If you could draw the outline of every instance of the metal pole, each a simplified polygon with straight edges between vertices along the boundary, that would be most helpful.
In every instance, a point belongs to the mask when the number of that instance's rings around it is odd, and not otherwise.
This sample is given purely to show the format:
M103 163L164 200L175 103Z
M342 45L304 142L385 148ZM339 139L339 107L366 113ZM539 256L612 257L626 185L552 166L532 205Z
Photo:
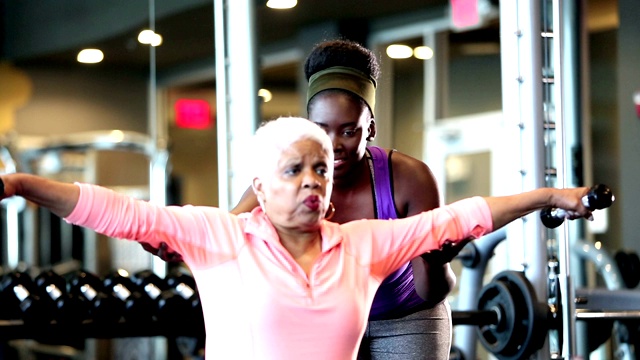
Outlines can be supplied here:
M507 128L520 138L519 160L517 174L510 175L515 179L519 178L520 186L519 191L528 191L544 186L545 153L544 144L544 131L541 121L544 115L543 107L542 74L541 8L539 0L500 0L501 61L503 110L505 121L511 127ZM507 226L507 239L511 246L522 248L522 254L518 258L539 299L547 299L547 267L548 257L544 231L536 213L532 213ZM548 358L549 348L548 341L539 352L541 358Z
M583 36L585 19L582 10L584 0L561 1L562 13L560 19L562 42L562 86L561 90L563 94L562 103L563 114L564 152L569 155L564 157L566 171L564 173L565 185L571 187L582 186L586 184L591 184L591 176L586 176L587 162L585 154L587 148L582 141L587 138L581 135L585 130L588 121L583 122L587 113L582 104L584 91L582 74L583 62L587 60L583 58L581 51L584 45ZM571 251L571 265L573 288L587 285L588 273L584 261ZM567 223L569 237L567 239L569 248L573 248L578 239L585 239L587 235L584 221L573 221ZM576 322L576 350L579 355L584 356L588 355L587 330L585 322Z
M156 71L156 47L149 44L149 55L150 61L148 103L148 129L151 142L155 150L149 157L149 190L150 202L162 205L166 205L166 166L167 158L164 147L166 143L165 139L159 135L165 133L159 130L164 121L159 121L157 114L157 94ZM166 262L155 256L151 256L151 263L152 271L161 277L166 276ZM155 33L155 0L149 0L149 29Z
M254 1L246 0L215 0L214 5L216 76L217 125L219 184L219 207L223 209L232 208L239 200L251 181L243 156L259 121L257 87L257 57L255 31Z
M563 86L564 36L562 24L563 9L561 0L553 0L552 6L553 20L553 47L554 57L553 61L554 71L554 94L556 157L556 174L557 186L563 188L567 186L566 174L568 173L565 148L566 136L564 121L564 95ZM558 252L560 272L561 300L563 312L563 345L562 352L567 359L572 359L576 354L576 344L575 333L576 329L575 316L575 305L573 301L575 297L575 290L572 282L570 260L571 256L567 222L565 222L562 228L558 233Z

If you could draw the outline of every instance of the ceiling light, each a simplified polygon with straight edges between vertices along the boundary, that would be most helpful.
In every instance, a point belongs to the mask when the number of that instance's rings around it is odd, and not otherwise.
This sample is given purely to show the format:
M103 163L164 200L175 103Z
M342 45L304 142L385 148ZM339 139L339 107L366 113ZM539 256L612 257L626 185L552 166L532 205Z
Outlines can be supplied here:
M260 89L258 92L258 96L261 97L262 97L264 103L269 102L272 98L272 94L269 90L265 89Z
M104 58L103 52L97 49L84 49L78 53L77 57L77 61L81 63L97 63L101 62Z
M407 46L408 45L392 44L394 45L389 45L386 50L387 55L391 58L394 59L405 59L410 57L413 55L413 51L411 47Z
M417 58L423 60L427 60L432 58L434 54L433 50L430 47L426 46L419 46L413 49L413 55Z
M138 41L143 44L148 44L152 46L158 46L162 44L162 36L158 34L151 30L144 30L139 33L138 37Z
M154 37L152 39L150 45L154 47L156 47L162 44L163 40L162 36L156 33Z
M297 4L297 0L268 0L266 4L268 8L279 9L289 9L295 7Z

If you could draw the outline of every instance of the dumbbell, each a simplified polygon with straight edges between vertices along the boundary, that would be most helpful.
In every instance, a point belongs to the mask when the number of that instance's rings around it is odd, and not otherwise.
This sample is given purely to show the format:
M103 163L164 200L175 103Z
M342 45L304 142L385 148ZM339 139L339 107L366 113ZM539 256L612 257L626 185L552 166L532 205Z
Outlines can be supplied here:
M124 307L123 316L126 322L139 323L146 323L153 320L154 307L153 302L149 296L135 284L125 271L119 270L109 274L104 278L103 283L107 292L113 295L123 303Z
M153 315L158 321L163 321L164 316L159 311L159 301L162 297L162 293L168 289L168 287L164 280L161 278L151 270L142 270L137 272L133 275L132 280L138 287L138 288L143 290L152 301ZM175 309L171 311L177 311Z
M37 293L35 283L28 273L20 271L12 271L4 276L2 282L1 303L0 307L3 319L16 320L21 320L26 324L40 324L49 323L53 320L52 313L41 299Z
M73 273L68 281L69 285L69 293L77 297L84 298L88 303L89 314L90 318L94 323L103 324L111 324L119 322L124 314L124 302L117 298L111 293L106 292L102 279L98 276L82 269Z
M197 319L202 317L202 312L199 299L195 290L195 281L189 276L180 272L176 273L172 273L163 280L151 270L143 270L134 274L133 281L148 294L150 298L154 300L155 306L155 316L159 323L166 326L170 329L176 325Z
M606 185L598 184L591 187L588 193L582 198L582 202L585 207L592 211L606 208L612 205L615 198L611 190ZM562 224L567 215L567 210L555 208L545 208L540 213L540 218L544 226L548 228L556 228Z
M36 289L40 298L45 304L57 324L76 325L80 324L85 320L89 318L89 309L88 304L83 297L79 297L68 292L66 279L52 270L46 270L37 275L34 280Z
M187 320L191 323L198 322L201 329L204 329L204 325L201 302L197 290L196 284L193 277L179 269L170 272L164 279L169 289L162 293L161 298L158 303L159 305L159 313L162 314L166 313L164 317L165 321L174 323ZM170 311L174 308L178 309L178 313L183 315L184 319Z
M156 300L160 295L163 291L167 289L167 286L163 279L162 279L156 274L151 270L142 270L137 272L133 274L132 280L138 287L139 289L143 289L151 299Z

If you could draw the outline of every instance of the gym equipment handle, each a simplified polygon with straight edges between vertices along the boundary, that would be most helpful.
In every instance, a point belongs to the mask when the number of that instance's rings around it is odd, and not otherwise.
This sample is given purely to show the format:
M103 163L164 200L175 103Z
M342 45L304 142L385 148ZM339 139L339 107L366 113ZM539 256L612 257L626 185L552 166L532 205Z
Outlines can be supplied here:
M604 184L596 184L589 191L582 199L583 205L590 210L599 210L611 206L615 198L611 190ZM545 208L540 213L542 224L548 228L555 228L561 225L568 214L565 210L556 208Z

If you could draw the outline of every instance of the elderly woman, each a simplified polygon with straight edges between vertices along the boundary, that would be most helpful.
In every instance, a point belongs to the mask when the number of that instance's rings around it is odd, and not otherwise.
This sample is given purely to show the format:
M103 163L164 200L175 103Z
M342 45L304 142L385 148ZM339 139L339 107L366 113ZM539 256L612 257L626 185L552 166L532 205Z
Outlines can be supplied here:
M330 206L333 172L333 152L331 140L321 128L304 118L281 118L262 125L255 136L252 168L255 172L252 185L261 205L251 212L237 216L213 207L164 207L133 199L94 185L61 183L26 174L3 175L4 197L19 195L49 209L69 222L93 229L108 236L147 242L157 247L162 241L180 253L194 275L202 302L206 328L206 357L225 359L354 359L367 322L368 313L378 286L392 272L411 259L445 244L478 237L532 211L546 207L568 209L572 218L589 217L591 213L580 203L588 188L564 189L545 188L507 197L475 197L404 219L392 220L359 220L341 225L323 220Z

